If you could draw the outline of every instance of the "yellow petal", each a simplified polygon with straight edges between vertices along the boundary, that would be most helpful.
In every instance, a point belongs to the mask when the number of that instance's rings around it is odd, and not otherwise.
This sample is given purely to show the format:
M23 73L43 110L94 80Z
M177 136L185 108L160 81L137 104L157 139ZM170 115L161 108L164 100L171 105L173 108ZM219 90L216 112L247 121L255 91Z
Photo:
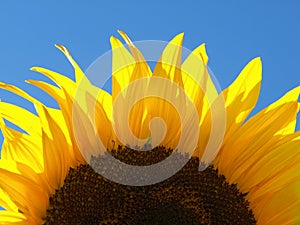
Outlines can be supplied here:
M21 174L19 170L17 168L17 162L13 161L14 160L1 159L0 162L0 168L3 169L4 169L10 172L18 174Z
M68 142L70 143L70 136L71 138L70 132L72 129L71 123L72 111L72 106L68 105L68 102L65 95L65 92L62 90L53 85L51 85L45 82L33 80L27 80L27 82L36 86L43 90L55 99L59 105L61 109L59 110L48 108L48 112L51 114L56 114L51 117L56 118L56 119L59 123ZM40 110L39 116L43 117L43 110ZM45 124L43 125L44 129L49 125ZM44 118L43 121L47 121Z
M262 182L273 176L286 167L292 164L294 160L300 159L298 155L297 149L300 145L300 141L296 140L296 141L289 142L275 148L269 147L269 151L263 149L262 154L260 151L254 152L254 156L248 160L253 163L249 165L245 165L246 172L242 174L243 179L240 177L239 187L244 191L246 190L249 191L253 186L258 185ZM243 165L241 163L241 168Z
M28 215L36 219L36 221L41 221L41 219L45 214L46 210L48 206L48 196L41 187L32 182L21 175L10 172L4 169L0 169L0 186L11 198L11 199L23 213Z
M230 136L244 121L254 107L257 101L259 94L261 81L262 71L262 67L260 58L255 58L247 64L235 81L226 89L222 93L224 97L226 103L227 113L227 136Z
M265 176L265 179L256 184L256 185L252 187L247 196L248 199L251 200L252 208L258 213L260 213L263 208L265 203L277 192L283 189L288 184L296 181L300 179L300 175L298 172L300 168L299 159L297 159L289 165L287 165L280 170L278 172L274 171L273 173L268 176Z
M18 208L15 204L11 199L9 195L0 188L0 205L4 208L9 211L16 212L18 212Z
M186 59L182 65L181 70L182 68L182 76L184 87L184 89L189 97L193 100L195 105L196 105L199 112L199 116L201 117L201 122L203 121L204 117L209 109L210 106L215 100L218 96L218 93L213 83L209 74L206 66L208 59L206 53L205 46L206 45L202 44L193 51Z
M126 33L120 30L118 30L119 33L125 41L129 47L132 55L133 56L135 61L136 61L136 65L135 67L132 75L130 81L131 82L139 78L144 77L151 76L152 74L151 70L142 54L141 53L138 49L132 42L128 36L127 37Z
M57 44L55 46L64 53L64 54L72 65L75 71L75 77L76 83L78 83L82 82L82 79L84 79L86 83L86 77L81 69L73 58L68 50L68 49L61 45Z
M203 44L202 44L197 48L195 49L200 55L202 59L206 66L208 62L208 58L209 60L206 50L204 42Z
M286 93L285 95L275 102L268 107L267 106L267 110L271 110L283 104L291 102L298 102L298 98L300 93L300 86L299 86ZM281 135L293 133L295 130L297 119L297 114L299 110L299 106L297 109L293 111L295 113L290 117L290 120L288 124L277 132L277 134L281 134Z
M0 168L9 172L20 175L41 187L44 191L45 189L45 193L49 193L49 188L45 182L43 178L43 175L39 174L35 171L28 165L10 160L4 159L2 158L0 161ZM7 193L0 189L0 205L4 207L7 210L11 211L18 212L18 208Z
M237 155L237 157L233 164L237 166L235 170L235 175L240 174L240 170L243 168L252 167L251 164L258 160L268 153L272 147L274 148L280 144L278 143L285 144L280 141L282 135L293 134L295 129L297 112L299 111L298 103L298 99L300 88L297 87L286 94L278 100L247 121L243 128L234 135L231 138L237 142L239 140L244 140L236 145L231 142L229 145L233 148L239 148L237 146L243 146L250 150L241 150ZM251 146L247 147L247 144L242 143L251 143ZM246 166L243 162L247 162ZM243 167L239 166L243 163ZM295 137L299 136L297 133Z
M223 142L226 129L226 115L225 104L222 94L211 104L210 102L210 107L204 118L203 122L200 127L200 134L198 143L200 156L201 156L201 161L207 166L213 162L217 155Z
M0 213L0 225L30 225L30 223L25 220L27 220L25 216L21 213L9 211L3 210L1 210Z
M55 114L51 117L56 118L56 119L60 125L63 132L68 140L69 143L70 141L70 135L69 133L71 129L70 122L70 118L72 114L72 108L68 108L70 107L66 105L66 98L63 91L60 89L54 86L44 82L40 81L32 80L28 80L27 82L36 86L43 90L50 95L56 100L59 105L61 109L59 110L48 108L48 112L51 114ZM41 109L40 116L44 115L43 114L43 111ZM44 124L43 128L47 127L47 124Z
M73 112L69 114L65 112L62 110L63 114L64 112L64 117L67 123L67 126L69 130L70 137L71 137L73 152L77 161L78 164L83 164L86 162L82 154L79 149L78 145L78 141L76 137L76 128L74 128L74 119L77 117L72 113L74 113L76 108L74 107L79 107L81 111L82 110L81 106L78 106L78 104L74 103L70 96L64 91L66 99L66 103L71 111Z
M34 98L27 93L22 90L19 88L15 86L11 85L1 82L0 83L0 88L4 89L16 94L33 103L39 103L39 101Z
M69 78L53 71L44 68L38 67L32 67L31 70L34 71L38 72L46 76L56 83L58 86L66 90L66 91L70 96L74 96L77 90L77 85Z
M36 122L35 125L42 124L40 126L44 128L45 131L47 126L48 128L47 121L43 119L44 112L44 108L47 108L42 103L25 92L19 88L12 85L7 84L3 83L0 83L0 88L2 88L18 95L29 101L34 104L35 107L39 117L44 123L40 123ZM36 135L38 136L41 134L39 133ZM41 129L36 129L37 131ZM36 130L32 130L32 132L34 131ZM32 117L31 117L32 119L34 118Z
M111 36L110 40L112 48L112 76L113 74L112 81L112 91L113 101L117 95L128 85L132 77L134 69L135 69L136 65L136 61L124 46L117 38Z
M182 75L183 79L184 89L188 96L194 103L195 107L197 108L200 124L200 135L198 139L198 148L194 155L205 158L209 161L207 157L209 155L214 156L218 149L217 139L214 140L216 145L212 147L209 140L215 132L211 130L213 122L217 123L212 119L216 120L216 111L220 109L221 113L218 120L218 125L219 129L218 133L221 134L223 129L222 129L224 122L219 123L220 117L223 113L225 117L225 112L221 109L224 108L224 102L222 105L220 100L222 96L219 96L218 104L216 104L218 96L218 93L212 81L206 66L208 59L206 53L205 46L206 45L202 44L193 51L186 59L182 65ZM213 113L211 110L214 104L215 109ZM209 151L206 151L206 157L204 154L205 149ZM210 148L213 152L209 150Z
M215 161L215 164L226 177L232 182L236 182L237 177L241 176L242 173L252 166L270 151L270 148L275 147L280 137L275 136L277 131L285 127L291 120L297 109L297 102L290 102L283 105L279 105L277 108L270 110L272 111L263 110L259 113L251 118L227 140Z
M179 141L182 127L182 121L190 114L190 108L194 104L188 104L187 97L182 89L173 82L167 79L153 76L153 77L141 79L137 80L131 84L126 92L126 96L121 96L115 99L113 111L113 119L116 132L122 143L132 146L138 146L142 147L149 138L152 138L152 143L155 147L159 143L167 147L175 149L176 145ZM142 90L141 88L140 82L144 82L148 89ZM140 106L140 102L143 102L144 110L141 110ZM161 120L156 120L150 123L151 119L159 118ZM197 121L194 125L198 126L199 122ZM137 129L139 125L141 129ZM137 136L140 140L136 140Z
M40 122L37 116L27 110L12 104L4 102L0 102L0 113L1 117L9 121L25 131L30 134L34 132L36 134L40 134L41 132L41 127Z
M34 80L26 80L26 82L31 84L39 88L47 93L61 106L63 106L63 104L65 100L63 93L63 91L59 88L55 86L42 81Z
M281 190L276 193L264 206L261 212L258 216L258 224L274 225L289 224L299 224L300 198L299 187L300 189L300 181L298 180L288 185Z
M60 127L64 134L67 142L73 147L74 151L69 154L75 154L75 157L79 163L85 162L77 148L77 144L76 140L74 136L73 123L73 102L75 98L79 102L81 101L80 97L82 96L81 92L83 92L82 89L92 91L96 88L89 83L86 83L84 78L81 81L79 86L69 79L63 76L52 71L47 70L42 68L35 68L33 69L44 74L58 83L60 82L63 84L60 89L52 85L42 82L30 80L28 82L33 84L37 86L48 93L55 99L56 99L61 109L60 111L55 109L47 108L48 112L52 117L57 119L55 120L60 123ZM43 108L39 111L39 115L44 124L43 125L44 131L49 137L49 128L47 119L45 117Z
M67 172L69 168L72 164L69 153L68 146L66 139L62 131L59 126L56 122L44 107L45 117L48 122L50 133L45 133L44 130L42 131L43 151L45 171L49 185L55 190L62 185L65 178Z
M102 93L103 94L99 94L97 99L96 100L94 96L88 94L87 97L87 102L89 111L92 113L89 123L96 128L101 141L105 147L104 151L105 150L108 149L112 149L112 145L114 140L116 140L113 129L111 119L112 117L111 112L112 114L112 109L111 100L110 102L106 102L107 98L112 97L109 95L105 97L106 94ZM101 151L99 148L99 153L101 153ZM91 121L95 121L94 123ZM94 130L93 128L93 132L95 132ZM95 138L97 137L96 135Z
M182 33L174 37L168 44L163 51L158 62L157 63L154 69L153 76L156 76L166 78L171 80L177 84L181 87L183 87L181 71L182 49L182 43L184 34Z
M299 109L297 106L297 102L299 93L299 86L286 94L278 100L273 103L251 118L242 126L242 128L228 138L227 142L224 147L229 146L228 151L221 154L222 160L220 159L226 165L231 162L232 155L238 157L245 151L241 148L247 148L247 143L251 143L252 148L254 148L254 142L265 146L267 145L258 140L270 140L273 136L286 134L293 133L295 128L296 118L297 113ZM227 153L229 158L225 160L225 156ZM241 153L237 153L238 149ZM217 158L216 162L219 160Z
M143 56L136 46L135 46L127 35L124 31L118 30L118 32L128 45L133 56L136 62L144 62L145 60Z
M96 88L89 82L85 76L81 70L81 72L77 72L79 67L75 65L75 76L77 76L76 73L82 73L79 77L75 82L67 77L53 71L44 68L36 67L32 67L31 70L36 71L46 76L55 82L60 88L59 89L52 85L47 84L42 82L32 81L27 81L39 87L45 91L53 97L58 102L67 122L69 117L71 117L71 113L73 105L73 101L78 100L82 95L79 93L83 92L83 93L87 92L92 91ZM69 127L71 127L71 122L69 121Z
M56 123L60 125L59 126L68 144L71 145L71 141L70 138L71 136L68 129L65 118L64 117L61 110L52 108L45 107L47 110L49 114L52 118L55 118Z
M91 156L97 156L104 153L108 147L107 145L110 144L111 137L110 122L104 117L100 124L100 135L97 134L97 126L94 122L102 118L97 119L92 116L99 116L98 113L102 113L101 117L102 116L106 116L104 110L103 110L95 114L90 113L94 111L94 106L91 110L91 112L84 112L76 102L74 102L74 113L73 117L74 133L76 137L77 145L85 159L89 163ZM106 125L108 127L102 127L102 125ZM101 110L101 106L97 109Z
M30 166L37 172L43 171L43 166L42 162L43 158L41 144L41 140L40 136L34 135L30 136L26 134L20 132L7 127L2 122L1 128L3 132L4 138L1 151L1 155L2 159L12 160L17 162L21 162L25 164Z

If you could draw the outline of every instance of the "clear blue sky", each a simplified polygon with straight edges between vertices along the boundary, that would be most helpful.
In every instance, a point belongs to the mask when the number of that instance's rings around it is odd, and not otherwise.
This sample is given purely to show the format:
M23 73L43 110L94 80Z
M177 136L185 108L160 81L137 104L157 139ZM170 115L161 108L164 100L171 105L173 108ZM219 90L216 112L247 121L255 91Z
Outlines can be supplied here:
M261 93L255 112L263 108L282 95L288 90L300 84L300 55L300 12L300 4L298 0L281 1L277 0L253 1L203 1L199 0L171 1L95 1L64 0L60 1L30 1L2 0L0 6L0 81L12 83L25 89L48 105L56 105L44 93L22 82L26 79L43 78L34 72L28 71L30 67L37 65L46 67L72 76L72 68L62 54L52 46L56 43L66 45L81 67L85 70L96 58L110 49L109 40L110 35L117 35L117 29L121 29L127 32L134 41L154 39L167 41L180 32L185 32L184 46L191 50L203 42L207 43L207 48L210 59L209 65L219 82L222 88L227 87L233 80L246 63L256 56L261 56L263 63L263 79ZM4 101L17 103L32 110L32 107L26 101L0 90L0 97Z

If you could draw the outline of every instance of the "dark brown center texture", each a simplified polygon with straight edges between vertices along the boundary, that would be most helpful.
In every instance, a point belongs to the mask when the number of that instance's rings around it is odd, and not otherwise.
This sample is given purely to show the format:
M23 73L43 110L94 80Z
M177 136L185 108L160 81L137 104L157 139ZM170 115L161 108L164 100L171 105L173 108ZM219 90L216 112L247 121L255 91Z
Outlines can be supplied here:
M50 204L45 217L45 225L126 225L179 225L218 224L222 225L231 224L240 224L245 225L252 224L256 224L252 211L249 208L249 204L245 199L246 194L240 193L234 184L231 185L226 182L225 177L221 175L211 166L203 171L198 171L199 159L193 156L182 169L170 178L159 183L147 186L127 186L113 182L103 177L92 168L99 167L107 167L109 170L109 165L104 165L106 155L97 158L93 158L91 163L92 167L88 165L81 165L75 169L71 168L65 180L64 186L56 191L56 192L50 199ZM111 153L115 157L128 164L144 166L153 164L167 157L171 154L171 150L163 147L159 147L149 151L134 151L126 147L120 147ZM178 154L178 158L187 156L184 156L176 152L172 154Z

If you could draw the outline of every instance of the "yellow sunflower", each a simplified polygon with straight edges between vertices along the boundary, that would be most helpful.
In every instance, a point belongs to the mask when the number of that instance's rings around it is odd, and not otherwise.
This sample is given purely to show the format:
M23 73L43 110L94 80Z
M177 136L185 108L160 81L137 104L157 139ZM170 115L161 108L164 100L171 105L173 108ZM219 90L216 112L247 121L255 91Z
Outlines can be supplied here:
M50 70L37 67L31 69L49 77L57 85L35 80L27 81L44 90L58 102L59 109L48 107L19 88L0 82L0 87L23 97L35 106L36 114L10 103L0 102L0 124L4 139L2 146L0 165L0 205L6 209L0 212L0 224L151 224L300 224L300 198L300 147L299 132L295 132L296 118L299 108L298 100L300 87L291 90L281 98L254 116L246 120L257 101L260 89L262 68L260 58L254 58L231 85L220 93L216 90L206 67L208 60L204 44L200 45L182 62L182 34L177 35L165 48L152 72L143 56L123 31L119 31L128 46L129 50L115 37L111 38L113 58L112 94L96 87L89 81L65 47L57 45L75 68L75 81ZM6 120L21 128L24 132L8 127Z

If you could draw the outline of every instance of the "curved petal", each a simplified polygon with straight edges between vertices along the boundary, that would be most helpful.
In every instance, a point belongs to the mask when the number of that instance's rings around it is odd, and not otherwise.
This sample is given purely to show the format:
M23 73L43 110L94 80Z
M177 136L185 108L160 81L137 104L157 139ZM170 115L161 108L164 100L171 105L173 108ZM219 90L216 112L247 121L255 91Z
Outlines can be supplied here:
M56 44L55 43L55 47L56 47L61 51L62 51L72 65L75 71L75 77L76 83L81 83L84 78L85 82L87 81L86 77L81 69L71 55L67 48L62 45Z
M118 30L119 33L125 41L127 45L128 45L132 55L133 56L136 63L135 69L134 70L131 76L130 82L131 82L142 77L147 77L152 75L152 72L146 61L144 57L137 47L134 45L130 39L126 34L126 33L120 30Z
M205 46L206 45L202 44L193 51L186 59L182 65L182 77L185 91L188 96L194 104L198 112L200 131L200 135L198 139L198 146L197 150L194 155L197 155L199 157L203 156L203 154L207 146L211 132L212 121L211 108L214 103L218 97L218 93L212 81L207 68L208 57L206 54Z
M159 77L166 78L174 82L183 88L183 85L181 71L182 49L182 43L184 34L182 33L176 36L168 43L160 57L155 67L153 72L153 76L157 76Z
M40 134L41 128L40 122L38 117L32 113L25 109L9 103L4 102L0 102L0 111L1 117L9 121L25 131L30 134L30 133L34 132L36 134Z
M117 95L129 84L136 66L136 62L134 58L133 57L124 46L117 38L111 36L110 41L112 48L112 93L113 101Z
M222 92L226 103L227 117L227 129L226 136L231 136L235 131L244 121L254 107L257 101L259 95L261 82L262 72L262 67L260 58L255 58L247 64L235 81L227 88Z
M67 172L70 166L75 166L75 163L70 156L69 151L69 147L67 143L66 139L62 131L57 123L51 116L44 107L45 116L45 120L48 122L50 133L47 134L44 130L42 131L43 151L45 171L45 175L47 178L49 185L55 190L60 187L61 187L64 181Z

